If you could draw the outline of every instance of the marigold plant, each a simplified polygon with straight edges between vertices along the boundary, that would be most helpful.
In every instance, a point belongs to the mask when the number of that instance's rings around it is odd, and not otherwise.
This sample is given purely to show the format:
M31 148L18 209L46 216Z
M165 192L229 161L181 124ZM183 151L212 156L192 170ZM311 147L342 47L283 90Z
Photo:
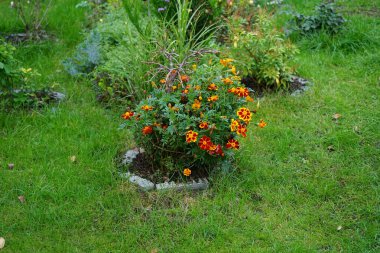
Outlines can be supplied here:
M174 172L178 175L190 176L189 171L206 170L208 171L217 167L222 162L231 160L235 153L240 148L239 139L249 136L251 126L265 127L264 121L252 123L255 119L253 111L249 109L252 105L252 91L240 84L240 77L236 76L237 71L233 59L218 59L215 54L204 58L196 67L192 66L187 73L179 73L176 79L170 83L163 82L145 99L137 106L135 111L128 110L122 116L126 121L126 125L133 131L137 144L145 149L147 159L157 170Z

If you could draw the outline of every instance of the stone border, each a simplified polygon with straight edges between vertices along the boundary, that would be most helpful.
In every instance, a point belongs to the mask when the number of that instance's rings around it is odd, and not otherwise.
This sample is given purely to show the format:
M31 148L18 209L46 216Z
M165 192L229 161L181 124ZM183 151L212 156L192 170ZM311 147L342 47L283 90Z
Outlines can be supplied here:
M141 190L146 191L159 190L157 191L170 190L175 190L180 191L187 190L196 191L205 190L209 188L209 183L206 178L197 180L198 182L194 180L192 182L184 183L167 182L161 183L156 184L146 179L129 172L119 173L119 176L122 178L128 179L130 183L136 185ZM131 164L133 160L137 157L137 155L144 152L144 150L140 148L134 148L136 149L129 150L125 153L123 157L122 164L126 165Z
M301 84L301 87L298 89L293 91L290 95L293 96L297 96L309 90L313 84L313 83L308 80L305 79L301 77L295 76L292 77L292 82L297 82Z

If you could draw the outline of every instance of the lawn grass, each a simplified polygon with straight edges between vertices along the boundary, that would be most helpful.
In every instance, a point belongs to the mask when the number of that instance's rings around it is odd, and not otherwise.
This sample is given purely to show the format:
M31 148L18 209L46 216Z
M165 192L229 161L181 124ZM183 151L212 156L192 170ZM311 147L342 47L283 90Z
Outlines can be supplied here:
M0 112L0 235L6 239L5 252L151 252L154 248L161 252L380 252L380 194L379 190L380 124L380 47L375 36L380 34L380 18L356 13L348 16L350 29L372 35L364 43L351 37L361 45L353 48L344 46L336 47L342 41L338 36L334 41L318 36L298 41L301 51L297 63L300 75L315 83L310 91L298 97L281 94L268 94L261 101L260 116L268 122L268 128L254 130L243 144L238 159L239 170L231 174L214 176L210 190L200 193L140 193L127 182L117 177L114 158L119 151L132 144L127 132L118 130L121 121L118 110L106 110L95 101L95 95L89 81L73 79L63 72L60 62L70 53L81 38L81 24L85 18L83 12L73 7L77 1L62 0L51 16L49 29L57 36L59 41L20 45L18 56L25 65L39 70L42 83L58 83L60 90L67 94L67 99L59 105L52 105L42 109L29 111ZM366 1L338 1L339 6L355 9L361 6L380 8L380 4L371 5ZM317 1L293 1L298 11L308 11ZM14 170L7 170L7 163L15 163ZM20 204L18 197L24 195L27 202ZM343 115L336 121L331 117L337 113ZM7 11L0 2L0 15ZM11 29L12 22L2 24ZM70 160L70 156L76 156L76 163ZM342 35L349 43L349 37ZM326 46L314 47L322 43Z

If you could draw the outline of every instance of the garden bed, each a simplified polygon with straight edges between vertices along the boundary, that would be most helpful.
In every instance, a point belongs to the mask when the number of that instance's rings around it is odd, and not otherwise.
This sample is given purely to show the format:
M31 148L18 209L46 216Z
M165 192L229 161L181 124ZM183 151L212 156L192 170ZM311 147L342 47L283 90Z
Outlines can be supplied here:
M149 161L149 159L143 149L136 148L126 152L122 160L122 164L128 166L129 171L124 173L120 173L121 177L129 179L130 182L136 185L141 189L146 191L155 190L153 189L162 190L172 189L177 190L203 190L208 188L208 181L207 179L209 175L208 171L200 169L194 169L191 176L185 179L179 172L160 171L154 168Z

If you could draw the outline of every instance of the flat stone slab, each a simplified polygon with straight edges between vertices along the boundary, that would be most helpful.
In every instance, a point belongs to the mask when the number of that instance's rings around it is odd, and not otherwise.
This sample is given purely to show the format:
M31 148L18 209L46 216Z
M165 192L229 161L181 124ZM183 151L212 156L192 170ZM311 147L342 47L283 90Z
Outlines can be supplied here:
M119 173L120 177L128 179L130 183L136 185L141 190L146 191L159 190L157 191L170 190L175 190L180 191L187 190L196 191L205 190L209 188L209 183L207 179L198 179L198 181L194 181L185 183L165 182L156 184L148 180L129 172ZM144 150L140 148L136 148L126 152L123 157L122 163L127 165L132 163L137 156L139 154L144 152Z

